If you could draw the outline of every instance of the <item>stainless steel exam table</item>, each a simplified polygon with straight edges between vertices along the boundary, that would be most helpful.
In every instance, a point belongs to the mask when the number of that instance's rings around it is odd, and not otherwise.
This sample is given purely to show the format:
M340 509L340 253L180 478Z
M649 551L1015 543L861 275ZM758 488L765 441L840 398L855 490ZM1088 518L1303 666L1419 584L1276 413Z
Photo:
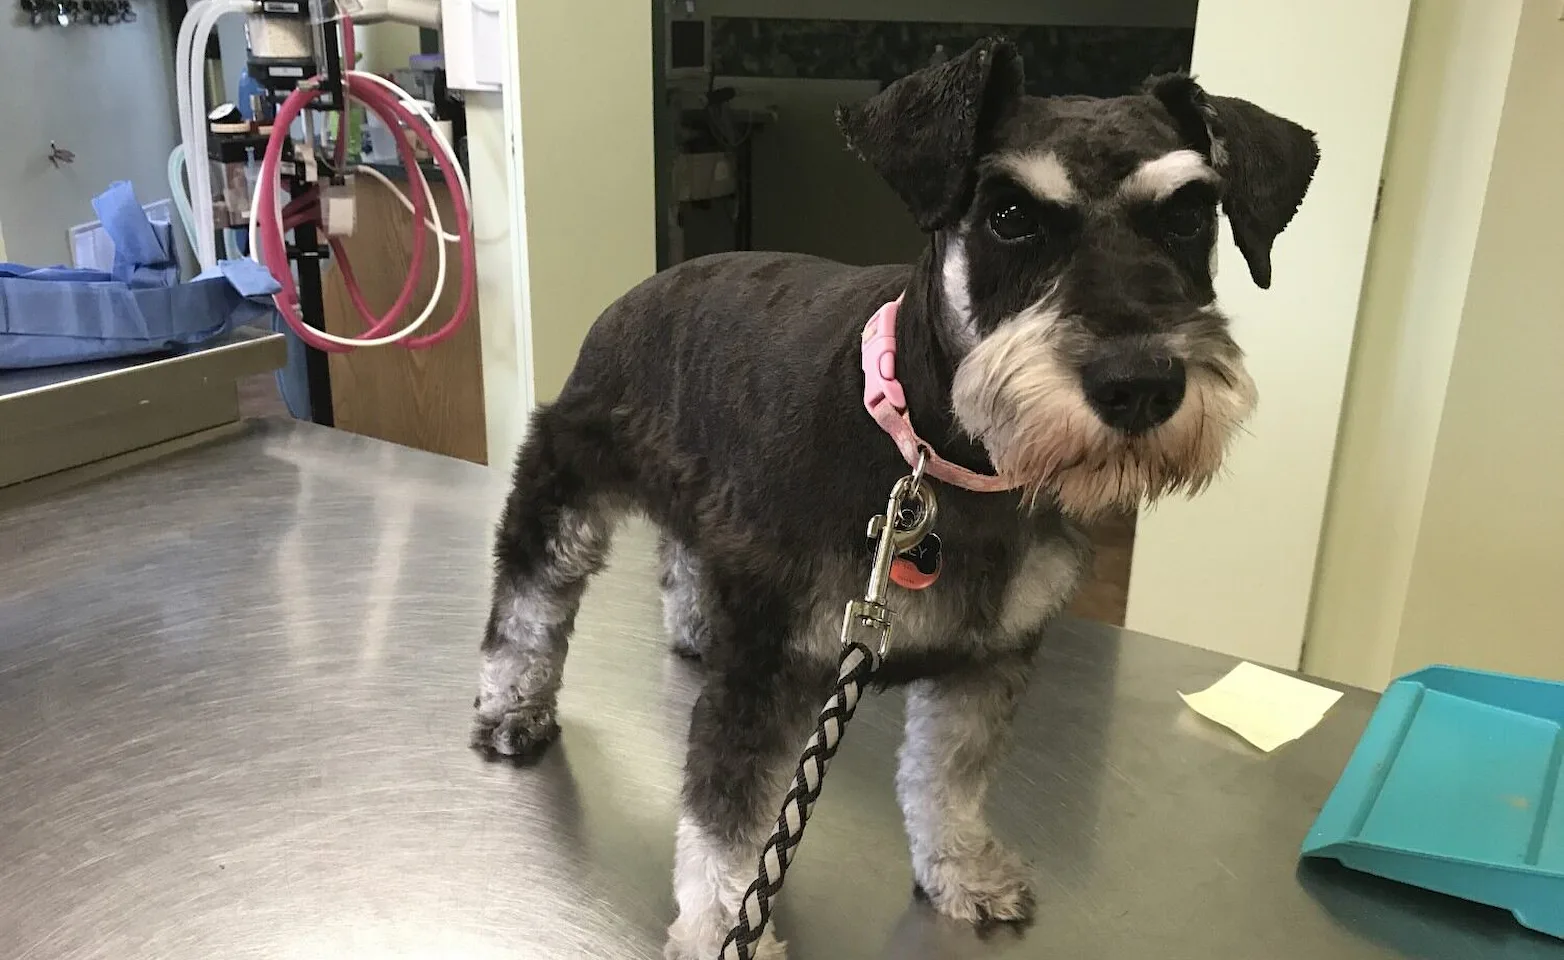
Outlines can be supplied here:
M309 425L251 422L240 435L0 512L0 958L209 960L658 958L672 908L670 874L683 733L694 690L692 669L664 651L647 530L622 534L612 566L588 593L567 673L562 740L535 769L485 763L466 747L481 625L486 614L489 538L505 479L483 468ZM778 921L795 960L1022 958L1029 960L1251 960L1409 958L1464 960L1564 957L1564 945L1522 932L1506 915L1297 859L1298 845L1343 766L1375 699L1350 692L1311 735L1265 756L1186 711L1176 693L1204 687L1233 665L1229 658L1099 625L1065 621L1052 631L1019 722L1018 746L990 796L995 827L1038 867L1039 916L1031 929L982 936L939 918L914 897L892 776L901 704L894 692L869 700L851 729L781 900Z

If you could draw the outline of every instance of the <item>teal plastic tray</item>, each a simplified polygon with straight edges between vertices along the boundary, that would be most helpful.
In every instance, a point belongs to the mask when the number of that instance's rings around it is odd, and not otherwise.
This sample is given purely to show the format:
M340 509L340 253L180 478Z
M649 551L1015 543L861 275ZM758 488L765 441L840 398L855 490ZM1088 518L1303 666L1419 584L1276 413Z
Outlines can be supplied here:
M1564 684L1450 667L1432 667L1399 679L1385 692L1346 768L1303 845L1303 856L1335 859L1353 869L1510 911L1523 926L1564 939L1564 789L1560 789L1564 744Z

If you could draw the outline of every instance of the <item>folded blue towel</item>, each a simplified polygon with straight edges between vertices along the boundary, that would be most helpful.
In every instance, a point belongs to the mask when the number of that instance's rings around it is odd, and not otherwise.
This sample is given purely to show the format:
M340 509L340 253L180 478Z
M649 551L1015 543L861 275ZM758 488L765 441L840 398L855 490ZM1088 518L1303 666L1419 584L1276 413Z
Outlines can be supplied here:
M117 182L92 202L116 249L111 272L58 266L38 268L0 262L0 369L49 366L164 351L204 343L247 323L268 322L274 309L270 298L280 287L263 266L248 260L224 261L187 283L179 283L171 232L149 222L129 183Z

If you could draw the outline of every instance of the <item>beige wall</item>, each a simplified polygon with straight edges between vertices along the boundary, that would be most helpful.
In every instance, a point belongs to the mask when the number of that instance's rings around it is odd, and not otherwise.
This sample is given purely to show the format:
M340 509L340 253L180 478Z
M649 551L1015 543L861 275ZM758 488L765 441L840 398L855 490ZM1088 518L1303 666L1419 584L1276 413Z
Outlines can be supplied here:
M1360 631L1352 620L1320 620L1320 654L1310 658L1320 670L1343 674L1353 666L1375 684L1434 661L1564 678L1564 644L1557 639L1564 612L1564 506L1564 376L1564 271L1560 267L1564 198L1558 163L1564 152L1564 128L1557 105L1564 102L1564 30L1556 0L1525 0L1521 7L1500 117L1447 383L1438 408L1436 436L1416 528L1388 531L1411 557L1398 618L1394 609ZM1343 635L1355 633L1369 653L1345 657ZM1338 602L1339 587L1320 601Z
M490 465L508 471L534 405L554 399L571 369L586 333L604 307L655 270L655 255L650 6L629 0L538 0L527 4L502 4L503 30L518 39L504 94L469 93L467 112L482 331L486 425ZM584 55L580 39L586 24L591 26L590 56Z
M508 471L522 434L531 398L532 376L525 340L527 317L517 288L524 269L524 243L518 242L522 221L515 202L517 181L511 144L513 124L508 120L508 94L469 91L466 95L467 146L470 183L474 197L473 223L476 251L476 292L479 309L488 464Z
M1409 587L1403 636L1393 664L1398 672L1433 662L1450 662L1564 678L1564 394L1564 179L1559 166L1564 155L1564 28L1557 0L1526 0L1463 317Z
M1305 650L1305 668L1337 680L1377 688L1388 682L1394 667L1448 382L1464 311L1516 39L1522 0L1424 0L1414 5L1386 168L1382 206L1373 241Z
M537 402L545 402L559 393L588 328L607 305L655 270L655 224L650 5L636 0L534 0L515 5L519 46L519 120L525 217L526 313L531 326L532 368Z
M1259 407L1232 448L1225 477L1194 500L1171 499L1144 513L1137 530L1126 622L1133 629L1271 664L1296 667L1300 662L1365 265L1407 23L1408 0L1315 0L1201 0L1196 26L1193 70L1212 92L1243 97L1317 130L1323 156L1317 174L1297 218L1274 246L1275 285L1268 292L1255 288L1225 230L1217 290L1259 388Z

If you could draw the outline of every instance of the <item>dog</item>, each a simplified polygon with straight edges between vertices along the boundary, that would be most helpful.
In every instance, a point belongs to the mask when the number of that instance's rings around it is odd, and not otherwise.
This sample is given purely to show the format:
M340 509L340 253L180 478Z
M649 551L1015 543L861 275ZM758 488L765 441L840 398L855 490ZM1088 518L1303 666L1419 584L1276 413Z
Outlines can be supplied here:
M671 960L713 960L719 953L816 713L833 686L844 602L860 593L872 558L864 529L912 458L863 408L865 323L898 298L893 376L920 442L955 470L1002 478L1007 493L938 485L943 572L932 588L892 595L896 625L878 682L906 686L906 720L896 779L917 887L941 914L976 923L1026 920L1033 907L1026 866L994 839L981 809L1045 625L1062 610L1090 563L1084 520L1208 484L1257 395L1213 293L1219 207L1257 285L1270 286L1272 244L1300 207L1320 157L1313 133L1245 101L1209 95L1187 74L1154 78L1137 94L1114 98L1024 96L1020 57L1005 41L985 41L836 114L848 143L899 195L930 242L917 264L859 268L792 253L734 253L692 260L650 278L609 307L591 329L563 392L533 417L497 531L492 608L483 640L474 745L490 757L530 761L557 735L556 707L569 635L587 580L603 566L616 519L637 511L659 527L665 619L676 651L698 658L704 683L690 721L674 873L677 913L664 954ZM770 930L755 956L785 956Z

